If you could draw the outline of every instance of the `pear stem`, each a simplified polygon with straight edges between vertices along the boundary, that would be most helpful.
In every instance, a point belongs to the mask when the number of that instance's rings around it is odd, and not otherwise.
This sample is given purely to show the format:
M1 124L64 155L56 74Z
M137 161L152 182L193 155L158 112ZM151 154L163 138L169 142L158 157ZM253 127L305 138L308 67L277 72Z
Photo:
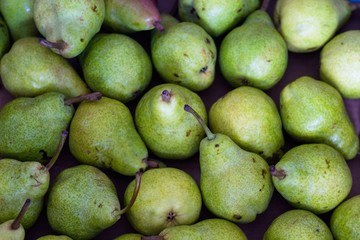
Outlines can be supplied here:
M157 161L149 159L150 158L146 158L142 160L146 163L147 167L152 168L159 168L160 166L160 165Z
M58 145L54 155L45 167L45 171L49 171L51 168L55 163L58 158L65 143L66 139L68 135L68 131L67 130L63 130L61 135L61 139L59 145Z
M64 103L66 105L72 105L72 104L80 102L84 100L93 101L95 101L101 99L102 95L100 92L94 92L87 94L78 96L76 97L70 98L65 100Z
M164 240L164 237L162 236L141 236L141 240Z
M164 28L160 21L155 21L153 24L153 25L159 32L163 32L164 30Z
M26 199L26 200L21 209L19 213L13 222L12 221L11 228L12 230L16 230L20 227L21 223L20 223L24 216L26 212L30 205L31 201L30 199Z
M191 107L189 105L185 104L184 106L184 110L192 114L198 121L202 126L203 127L208 139L208 140L212 140L216 138L216 135L212 133L210 129L208 127L204 122L200 115Z
M134 192L130 201L127 205L127 206L120 210L118 214L120 216L127 212L132 206L137 198L141 183L141 179L143 172L139 171L136 174L136 181L135 185Z
M52 48L57 49L60 51L64 50L67 46L68 44L65 42L64 41L52 42L45 39L41 38L39 41L40 44L48 48Z
M261 10L266 11L268 8L270 1L271 0L263 0L262 3L261 7L260 8Z
M171 96L171 92L167 90L163 90L161 94L162 100L162 101L166 102L170 102Z
M280 180L284 179L286 176L286 174L284 170L277 170L275 166L273 165L271 165L270 168L270 172L272 176L276 177Z

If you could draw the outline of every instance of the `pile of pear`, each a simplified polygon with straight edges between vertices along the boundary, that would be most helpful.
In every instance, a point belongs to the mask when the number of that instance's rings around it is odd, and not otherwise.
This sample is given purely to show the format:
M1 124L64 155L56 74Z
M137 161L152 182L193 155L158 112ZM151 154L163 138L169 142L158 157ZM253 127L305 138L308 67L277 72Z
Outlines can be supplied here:
M162 12L158 2L151 0L0 0L0 90L9 94L11 99L0 104L0 239L27 239L26 234L39 223L41 215L45 215L50 234L30 239L104 239L107 230L112 229L112 239L247 239L246 224L256 222L257 217L266 213L276 193L290 208L273 219L259 235L264 239L360 239L360 195L353 188L353 177L349 162L359 160L359 118L351 118L345 102L360 100L360 29L340 31L351 18L357 6L343 0L277 0L271 13L268 0L217 1L183 0L175 1L172 11ZM319 53L319 77L302 75L285 84L281 83L288 69L290 54ZM209 96L204 93L216 86L215 81L223 81L229 90L224 94ZM187 168L188 161L197 161L198 170ZM271 92L274 87L282 88L276 100ZM121 224L130 229L134 231L125 233ZM330 216L328 222L323 218L324 214ZM210 217L202 216L205 210Z

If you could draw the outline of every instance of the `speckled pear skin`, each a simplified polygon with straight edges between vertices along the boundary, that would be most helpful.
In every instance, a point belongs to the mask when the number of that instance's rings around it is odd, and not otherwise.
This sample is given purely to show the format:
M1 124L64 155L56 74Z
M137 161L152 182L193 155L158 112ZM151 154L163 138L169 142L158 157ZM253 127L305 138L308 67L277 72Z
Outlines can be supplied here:
M79 165L65 169L58 174L49 191L47 206L47 217L50 225L53 230L61 234L65 234L73 239L91 239L105 229L115 224L120 217L120 204L115 186L111 180L104 172L97 168L89 165Z
M284 145L284 138L282 130L282 125L280 115L274 101L266 93L259 89L248 86L241 86L230 91L212 104L209 113L209 126L212 131L216 133L221 133L228 136L243 149L258 154L268 161L276 160L282 153L282 149Z
M126 233L124 234L123 234L113 239L114 240L140 240L143 238L140 238L144 235L137 233Z
M310 211L299 209L296 209L287 211L275 218L269 226L264 235L263 240L274 240L303 239L326 240L332 240L333 238L332 234L329 227L327 225L322 219Z
M133 206L126 212L127 218L134 229L139 233L146 235L157 235L166 227L178 225L193 224L198 220L202 205L202 199L200 191L197 184L190 174L176 168L167 167L163 168L153 168L146 171L142 174L141 186ZM133 194L135 183L134 179L126 188L124 195L124 204L128 204Z
M179 22L161 32L161 36L158 36L155 41L152 41L151 48L151 54L153 65L160 76L165 82L178 84L194 91L201 91L206 89L211 86L215 78L215 67L217 56L217 49L213 39L203 28L196 24L191 22Z
M105 17L105 4L103 0L77 0L79 1L65 0L61 1L53 0L44 1L40 0L34 0L33 12L34 16L34 21L38 30L47 41L54 42L61 42L65 44L64 48L60 49L54 48L50 49L66 58L72 58L77 56L84 50L91 39L96 33L100 31L102 25Z
M42 94L46 92L50 92L54 91L62 93L67 97L74 97L86 94L90 92L90 90L74 68L61 56L55 53L49 49L39 44L39 38L35 37L25 37L15 42L11 47L10 51L2 58L0 68L1 79L4 86L8 92L17 97L34 97Z
M39 33L36 27L33 17L33 0L2 0L0 3L0 11L3 17L6 21L9 28L10 33L12 41L15 41L19 39L24 37L35 36L39 36Z
M336 240L337 239L355 239L359 238L360 234L360 195L358 194L347 199L338 206L336 207L331 216L330 221L330 228Z
M328 144L338 150L348 160L352 159L359 153L359 139L352 122L349 117L342 97L336 89L327 83L320 81L308 76L302 76L284 87L280 94L280 113L285 131L292 137L301 142L308 143L312 142Z
M319 143L312 143L299 145L287 151L275 166L276 170L285 173L285 178L272 177L274 185L278 192L291 204L296 207L314 212L316 214L321 214L331 211L347 197L352 187L352 176L349 167L341 154L331 146Z
M6 23L2 17L0 14L0 60L6 52L10 49L11 43L9 31L8 27Z
M204 28L211 36L216 37L220 36L226 33L242 21L245 17L256 9L260 7L260 0L246 0L236 1L228 0L224 1L214 0L207 1L195 0L180 0L178 4L178 11L180 19L198 24Z
M199 158L201 171L200 182L200 187L202 194L204 203L209 210L217 216L234 222L247 223L254 221L257 215L265 211L271 199L274 188L272 182L268 163L258 154L246 151L242 149L226 135L217 133L215 139L210 140L207 138L203 139L200 144L200 154Z
M256 10L247 17L244 23L230 31L224 38L221 43L219 51L219 64L221 72L225 79L231 86L236 87L246 85L256 87L263 90L268 90L277 84L283 76L286 70L288 62L288 51L286 43L283 38L275 28L271 18L267 12L263 10Z
M321 48L327 41L331 39L339 28L348 20L351 15L351 10L348 1L340 0L320 0L316 1L308 0L301 1L293 0L279 0L276 3L273 15L274 22L278 30L283 36L287 43L289 51L294 52L312 52Z
M41 237L40 237L35 240L71 240L73 239L65 235L46 235Z
M82 71L84 75L84 79L90 88L94 91L99 91L105 96L119 100L125 103L134 99L142 93L150 83L152 76L152 65L150 57L143 47L135 40L127 35L114 33L107 34L105 33L99 33L92 39L87 47L79 57Z
M146 146L136 129L134 123L133 118L127 106L120 101L102 96L101 100L93 101L83 101L78 107L71 122L69 134L69 147L71 152L76 159L81 162L87 164L103 168L111 169L124 175L133 176L141 169L145 169L146 165L145 161L148 156L148 151Z
M345 98L353 99L360 98L360 79L359 75L360 63L358 56L360 52L360 30L350 30L339 34L333 38L322 48L320 56L320 79L335 87L341 94Z
M26 230L31 227L36 221L42 210L45 195L48 191L50 178L49 173L40 162L30 161L23 162L13 159L4 158L0 160L0 222L4 222L8 220L16 218L26 199L31 199L31 203L21 222L21 223Z
M189 104L198 112L205 122L207 122L207 114L205 106L198 94L182 86L170 83L164 83L156 86L147 91L138 102L135 112L135 124L138 131L149 150L153 152L158 157L171 160L185 159L194 155L198 150L200 142L205 135L204 131L195 118L183 110L184 104ZM162 97L164 91L170 92L170 98L169 102L164 101Z
M22 161L43 161L54 154L61 138L61 132L68 127L75 111L73 105L64 105L64 95L56 92L50 92L34 97L22 97L16 98L9 102L0 109L0 137L0 156L4 158L13 158Z
M13 219L2 223L1 225L0 223L0 231L1 239L8 240L24 240L25 238L25 230L22 225L17 229L15 230L11 228L11 226L14 221Z

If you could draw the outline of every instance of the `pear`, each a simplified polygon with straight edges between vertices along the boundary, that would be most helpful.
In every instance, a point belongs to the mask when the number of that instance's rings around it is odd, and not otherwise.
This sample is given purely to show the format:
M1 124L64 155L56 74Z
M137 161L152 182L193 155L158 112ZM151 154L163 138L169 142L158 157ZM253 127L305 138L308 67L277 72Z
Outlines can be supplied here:
M164 229L171 226L193 224L198 220L202 205L202 197L198 186L193 177L184 171L177 168L166 167L164 168L153 168L146 171L142 174L141 186L136 199L132 207L127 211L126 215L129 222L136 232L146 235L157 235ZM134 191L135 181L131 181L125 189L124 198L125 204L128 204Z
M62 1L52 0L45 1L41 0L34 0L33 11L34 17L34 21L38 30L45 37L39 42L44 46L48 47L56 53L66 58L73 58L77 56L85 49L89 42L96 33L99 32L103 23L105 15L105 5L104 0L83 0L79 1L65 0Z
M128 107L120 101L106 97L102 97L99 101L83 101L78 107L70 124L69 147L72 154L79 162L102 168L111 169L126 176L134 176L137 171L143 170L147 167L148 153L147 147L141 138L135 127L132 115Z
M205 133L202 127L198 125L197 121L191 116L183 111L183 107L185 103L190 103L203 119L207 122L207 114L205 106L198 94L182 86L170 83L165 83L154 86L143 95L137 104L135 111L135 124L139 133L149 150L157 157L176 160L181 159L186 159L194 155L198 150L198 146Z
M129 201L127 206L120 210L120 203L115 186L109 177L101 170L93 166L83 164L64 169L56 177L49 191L46 214L51 228L57 232L78 240L87 239L92 239L105 229L110 227L120 219L121 215L127 212L134 202L138 193L140 185L142 172L138 172L136 176L134 193Z
M178 13L181 20L191 22L198 24L206 30L211 36L216 37L223 35L240 23L244 18L256 9L260 7L260 0L243 0L239 1L225 0L226 1L212 0L205 1L197 0L178 0Z
M68 134L66 130L64 130L61 136L61 140L57 148L56 153L48 164L44 165L35 161L31 161L23 162L13 159L4 158L0 160L0 197L1 201L0 208L1 215L0 216L0 223L14 218L18 214L18 210L24 203L25 199L30 199L32 203L28 210L26 215L21 220L22 226L26 229L30 228L37 220L43 207L44 197L48 190L50 182L50 175L49 171L58 158Z
M207 240L228 239L247 240L246 236L239 226L232 222L224 219L218 218L208 218L191 225L179 225L166 228L157 236L146 236L142 237L142 240L183 240L187 239L196 240L206 239Z
M230 31L222 40L219 51L219 64L221 72L225 79L231 86L236 87L247 85L255 87L263 90L267 90L271 88L281 80L287 68L288 56L288 52L286 42L275 28L271 18L264 8L255 11L248 15L244 23Z
M284 145L284 138L282 130L282 124L279 112L272 98L262 90L249 86L241 86L230 91L213 103L209 112L209 128L215 132L224 134L228 136L243 149L261 155L266 161L276 161L282 154L282 149Z
M339 28L347 22L351 15L351 8L348 1L340 0L304 0L300 1L296 0L278 0L276 3L273 15L274 22L278 30L285 40L289 51L302 53L305 52L313 52L319 49L336 34Z
M43 236L42 236L36 239L37 240L71 240L73 239L65 235L45 235Z
M105 13L104 26L109 29L113 32L123 33L127 34L142 31L146 31L156 29L159 31L163 31L163 26L161 25L161 21L160 12L157 6L156 1L152 0L105 0Z
M196 24L191 22L179 22L161 32L156 39L151 41L151 56L154 67L164 81L168 83L174 83L188 88L193 91L201 91L210 87L214 81L215 77L215 67L217 56L217 49L213 39L203 28Z
M96 100L102 95L97 92L73 98L65 99L63 94L56 92L50 92L34 97L21 97L13 99L0 109L0 137L0 157L7 158L13 158L22 161L38 161L42 162L53 156L56 150L58 143L61 138L61 132L69 126L75 110L73 104L84 99L92 99Z
M274 219L266 230L264 235L263 240L270 240L274 239L278 240L299 239L305 239L332 240L333 238L332 234L329 227L327 225L322 219L315 214L310 211L306 210L298 209L292 209L294 210L289 210L283 213Z
M330 84L338 90L344 98L353 99L360 98L360 61L358 57L360 53L360 30L349 30L337 35L324 45L321 51L320 58L320 79Z
M21 240L25 239L25 230L21 224L20 222L26 213L26 212L31 203L31 199L26 199L20 211L15 219L11 220L9 220L1 224L0 225L0 235L2 240Z
M324 143L333 147L343 154L346 160L352 159L359 153L359 139L352 122L347 112L342 96L335 88L328 84L308 76L302 76L291 82L280 91L280 113L285 131L293 138L304 143Z
M2 16L0 14L0 61L1 59L5 53L7 53L10 48L11 44L10 36L9 34L9 30L7 24L4 20Z
M35 24L33 17L33 4L34 0L0 0L0 11L8 26L10 33L12 41L15 41L21 38L26 37L35 37L40 35Z
M257 215L266 210L272 197L273 190L273 186L268 163L258 154L246 151L239 147L231 138L224 134L219 133L213 134L198 114L188 105L184 106L185 111L192 113L206 131L207 137L202 140L200 144L199 154L200 168L200 188L205 206L215 215L233 222L248 223L254 221Z
M271 165L270 170L275 188L290 204L297 208L308 210L316 214L322 214L330 211L342 202L348 195L352 187L352 175L348 166L342 154L332 147L328 145L320 143L310 143L308 144L302 144L292 148L286 152L276 165Z
M167 29L180 22L178 19L169 13L160 13L160 14L162 25L165 28L163 29ZM150 33L150 43L152 46L153 42L156 42L157 38L161 37L162 35L162 31L152 30Z
M113 239L114 240L142 240L142 235L138 233L126 233L124 234L123 234Z
M338 206L335 209L332 213L330 219L330 228L333 234L335 239L355 239L359 238L360 234L360 194L352 196L344 201Z
M123 102L128 102L134 99L141 94L150 83L152 76L152 65L150 57L143 47L135 40L127 35L114 33L110 34L101 33L96 35L79 57L84 78L89 87L94 91L99 91L105 96L119 100Z
M25 37L16 41L11 47L10 51L4 55L1 61L0 72L2 82L7 91L16 97L34 97L44 93L54 91L62 93L67 97L73 97L89 93L90 91L86 84L81 78L75 69L67 60L45 47L39 44L39 38L35 37Z

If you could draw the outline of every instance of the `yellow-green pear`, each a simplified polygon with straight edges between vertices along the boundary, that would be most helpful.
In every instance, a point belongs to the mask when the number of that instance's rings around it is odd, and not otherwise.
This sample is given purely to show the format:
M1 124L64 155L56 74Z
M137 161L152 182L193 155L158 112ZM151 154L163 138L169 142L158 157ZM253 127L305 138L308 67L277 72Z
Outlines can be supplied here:
M45 235L43 236L42 236L36 239L37 240L71 240L73 239L65 235Z
M138 233L126 233L124 234L123 234L113 239L114 240L142 240L143 235Z

